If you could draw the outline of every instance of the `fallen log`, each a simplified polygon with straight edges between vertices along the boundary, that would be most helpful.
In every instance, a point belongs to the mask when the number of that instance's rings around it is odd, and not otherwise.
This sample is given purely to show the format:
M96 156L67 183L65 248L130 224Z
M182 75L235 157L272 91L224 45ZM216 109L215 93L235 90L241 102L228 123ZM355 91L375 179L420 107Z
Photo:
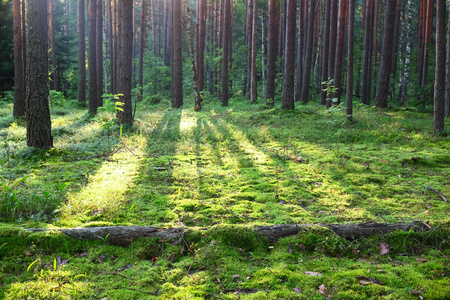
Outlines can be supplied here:
M411 230L418 231L426 231L431 228L428 224L418 221L410 223L374 223L352 224L339 225L337 224L294 224L263 226L254 226L255 232L264 235L270 243L274 243L280 238L296 235L303 230L313 226L319 226L327 228L331 230L341 237L349 239L358 238L379 234L385 234L398 230L407 231ZM164 241L170 240L176 242L181 241L185 234L188 234L189 228L174 228L170 227L166 229L155 227L127 226L114 226L112 227L95 227L64 229L25 229L32 232L58 231L77 239L82 240L103 240L111 244L124 246L129 244L134 240L145 237L157 237ZM198 229L206 230L209 228L199 228Z

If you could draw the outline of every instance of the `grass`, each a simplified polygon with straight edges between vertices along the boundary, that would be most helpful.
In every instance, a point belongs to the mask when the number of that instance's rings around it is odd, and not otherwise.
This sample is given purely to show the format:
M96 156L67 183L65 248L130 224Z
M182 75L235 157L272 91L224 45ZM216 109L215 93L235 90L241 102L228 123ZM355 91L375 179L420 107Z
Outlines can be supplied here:
M362 106L354 115L355 124L347 122L342 112L326 113L322 107L312 104L288 111L247 104L245 99L232 99L228 108L206 99L201 112L194 112L189 102L180 110L172 110L165 99L155 106L145 102L139 104L134 126L122 129L122 138L110 134L86 114L86 109L71 103L52 106L52 122L55 148L44 150L26 148L25 121L11 118L12 104L0 102L0 221L4 223L0 228L0 299L23 299L29 297L41 299L195 299L212 298L281 299L324 299L325 287L327 296L333 299L418 299L419 295L429 299L448 299L450 292L449 284L448 205L427 187L436 188L448 198L450 194L450 137L432 137L432 118L430 114L401 109L384 111ZM436 229L428 233L401 232L354 241L344 240L331 233L316 228L279 241L274 246L253 235L245 226L296 223L318 223L411 222L415 220L427 221ZM55 233L26 233L22 227L46 227L133 225L167 227L187 226L193 231L181 244L160 243L154 240L140 240L125 248L115 247L104 241L83 242ZM388 255L380 255L380 242L386 242L393 247ZM55 268L53 262L57 256L70 261ZM317 272L324 276L309 275L304 272ZM213 226L206 232L196 228ZM38 259L29 272L26 267Z

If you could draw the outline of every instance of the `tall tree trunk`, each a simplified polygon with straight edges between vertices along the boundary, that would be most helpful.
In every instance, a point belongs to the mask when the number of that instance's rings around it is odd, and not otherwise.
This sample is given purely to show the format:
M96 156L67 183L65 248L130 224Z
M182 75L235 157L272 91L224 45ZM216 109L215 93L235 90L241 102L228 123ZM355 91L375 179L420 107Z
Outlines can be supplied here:
M446 75L445 88L446 86L445 95L445 117L450 117L450 17L448 18L447 31L447 43L446 64Z
M354 68L353 64L354 60L354 26L355 4L355 0L348 0L349 19L348 30L348 51L347 72L347 76L346 99L346 114L348 119L351 120L353 119L353 74Z
M23 102L24 110L24 115L25 113L25 98L26 90L27 62L27 46L26 25L26 0L22 0L22 45L23 67L24 79L23 83L24 87L24 98Z
M267 19L265 5L263 8L261 24L261 72L262 90L263 98L266 99L266 53L266 27Z
M222 102L221 100L223 106L228 106L229 96L229 44L231 39L229 30L225 30L225 27L222 28L223 40L222 69L222 88L221 92L222 96ZM224 15L223 13L224 18L223 23L226 24L230 24L231 18L231 4L232 6L231 0L224 0Z
M423 62L426 44L425 46L425 27L426 11L427 11L426 7L427 0L419 0L419 13L418 11L419 17L417 31L417 37L418 41L417 42L419 50L418 69L418 85L420 86L422 83L423 66Z
M278 34L279 18L278 9L278 0L269 0L269 26L268 35L267 74L267 85L266 104L269 105L274 106L275 94L276 63L277 46Z
M51 75L53 87L54 90L59 91L60 89L58 83L58 66L56 56L56 43L55 38L54 17L54 0L49 0L48 4L49 6L48 19L49 17L49 31L51 46L50 44L51 49L52 59L52 67L51 71L52 77Z
M198 23L198 27L197 50L197 61L198 83L198 87L199 91L204 91L205 81L204 76L205 72L204 61L204 56L206 41L206 17L207 19L206 10L206 0L199 0L199 8L197 21Z
M88 65L88 85L89 93L88 104L89 112L96 115L98 106L97 105L98 92L97 77L97 48L96 44L97 40L97 19L96 21L97 13L97 0L89 0L89 30Z
M27 124L27 144L30 147L47 148L53 147L53 138L51 132L51 120L49 108L48 53L48 33L47 10L47 0L28 0L28 41L27 62L28 60L27 74L26 114Z
M194 101L194 111L201 111L201 99L200 92L198 87L199 77L199 71L197 68L195 51L194 44L194 37L195 33L194 26L192 19L192 13L187 0L183 0L184 6L187 11L187 27L188 43L191 62L191 66L193 75L193 79Z
M305 52L306 48L307 34L304 34L305 28L307 32L308 18L308 2L309 1L305 0L300 1L299 16L298 15L299 24L297 42L297 58L296 87L295 102L301 101L301 94L303 86L303 76Z
M103 106L103 97L102 99L103 91L103 76L102 78L103 72L103 9L102 5L103 1L101 0L97 0L97 22L96 31L97 29L96 36L96 55L97 77L97 108Z
M256 54L257 50L256 46L257 42L256 38L257 36L257 25L258 5L257 7L258 2L259 1L255 0L253 4L252 30L251 41L251 96L251 103L255 103L257 99L257 84L256 61Z
M330 36L330 16L331 4L331 0L326 0L325 15L324 36L324 40L322 54L322 67L321 82L325 82L328 81L330 75L328 73L329 48ZM326 105L327 92L323 90L327 87L321 83L321 94L320 92L321 97L320 104L322 105Z
M411 43L412 13L412 0L408 0L407 4L406 27L406 32L405 41L406 45L404 65L403 76L400 76L401 80L399 95L399 101L405 103L407 98L408 89L409 81L410 65L411 47Z
M139 67L138 82L139 88L138 101L142 101L143 97L143 77L144 55L145 46L146 28L146 21L147 11L146 0L142 0L141 3L141 20L140 35L139 56Z
M311 75L312 62L313 46L313 42L315 17L315 13L317 8L317 4L316 0L309 0L308 23L308 28L307 39L304 64L303 79L301 98L301 101L306 104L309 100L310 89Z
M124 103L123 107L123 111L118 111L117 114L119 124L132 124L132 101L131 97L132 83L132 70L133 48L133 0L120 0L118 3L118 12L119 26L118 30L119 42L118 65L118 93L124 95L119 99Z
M25 97L26 93L25 86L25 71L23 61L23 57L22 24L22 17L21 4L20 0L14 0L13 4L14 26L14 78L15 82L14 87L14 99L13 116L16 118L23 116L25 113Z
M85 32L85 0L78 0L77 11L77 21L78 43L78 65L79 69L78 84L78 103L85 103L86 99L86 69Z
M437 0L437 6L436 39L436 57L435 74L434 97L434 134L438 135L444 132L445 126L444 118L445 94L445 68L446 52L445 48L446 44L445 20L446 16L446 0Z
M380 108L386 108L388 103L389 84L392 67L392 56L393 54L392 49L393 43L396 12L397 0L386 0L385 18L384 27L382 49L382 53L380 63L380 68L378 81L377 88L377 92L375 101L375 105Z
M251 60L252 40L252 36L253 14L253 0L247 0L246 13L246 21L245 34L244 45L247 45L248 49L247 50L246 73L244 73L243 88L243 96L246 96L249 89L250 82L248 82L247 78L251 78Z
M328 77L334 77L335 60L336 54L337 32L338 10L338 0L331 0L330 21L330 35L328 61ZM332 104L331 98L328 96L326 105L328 109Z
M107 22L106 29L107 49L107 55L109 59L110 65L110 74L109 72L110 77L109 82L110 80L110 93L113 93L114 88L113 75L113 71L114 67L113 60L114 55L113 50L113 29L112 8L112 0L106 0L106 14Z
M284 67L285 71L283 85L283 91L281 105L281 109L294 109L294 104L295 62L295 48L296 40L295 42L296 28L296 20L297 0L288 0L287 5L287 14L286 18L287 26L286 34L285 57L285 65Z
M434 0L428 0L426 7L426 18L424 42L424 53L422 71L422 78L421 87L425 87L427 83L428 66L429 56L429 50L427 45L431 43L431 38L433 22L433 18ZM425 108L426 100L426 96L424 92L421 97L422 105Z
M118 25L117 18L118 20L117 5L117 0L112 0L113 2L113 14L114 18L113 23L113 51L114 55L113 56L112 63L114 66L113 78L114 86L113 94L117 94L118 84L118 53Z
M372 16L373 6L373 0L366 0L366 5L364 30L364 45L363 68L362 72L361 95L361 103L368 105L370 105L371 76L371 69L372 51L371 46L372 42L373 24Z
M173 13L172 21L173 25L172 52L173 59L172 60L172 108L180 108L183 104L183 91L182 68L182 15L181 0L173 0L173 9L172 13Z
M171 51L172 43L172 31L173 25L172 18L173 14L172 7L172 3L167 1L164 1L165 5L164 13L165 15L164 19L165 25L163 31L164 29L164 42L163 57L164 65L167 66L171 65L171 61L172 49ZM160 31L162 30L161 28Z
M340 98L342 94L342 74L343 62L345 46L345 35L347 15L347 0L340 0L339 15L338 29L337 36L336 55L335 60L334 85L337 90L333 97L337 99L336 105L340 103Z

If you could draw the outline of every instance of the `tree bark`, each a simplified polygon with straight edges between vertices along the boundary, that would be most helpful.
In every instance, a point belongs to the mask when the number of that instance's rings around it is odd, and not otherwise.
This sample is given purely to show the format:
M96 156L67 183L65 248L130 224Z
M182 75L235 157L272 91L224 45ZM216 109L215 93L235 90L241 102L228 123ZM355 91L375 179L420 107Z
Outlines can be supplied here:
M199 7L197 20L198 26L197 49L197 62L198 82L197 86L199 91L203 91L205 84L205 77L204 56L206 41L206 0L199 0L198 8Z
M257 99L257 84L256 61L256 55L257 47L256 49L257 40L256 42L257 32L257 25L258 5L257 7L258 1L256 0L254 1L253 2L253 6L252 13L253 11L252 22L252 28L250 48L250 62L251 70L250 74L251 82L251 96L250 98L252 103L255 103Z
M96 36L97 34L97 23L96 19L97 15L97 0L89 0L89 36L88 59L88 87L89 91L88 106L89 111L92 115L97 113L97 99L98 95L97 74L97 52L97 48L96 44L97 40Z
M97 0L97 7L96 14L97 12L96 39L96 57L97 79L97 108L103 106L103 97L102 99L103 91L103 34L103 9L102 0Z
M329 80L328 67L329 54L330 32L330 16L331 4L331 0L326 0L325 15L324 36L324 40L322 54L322 67L321 82L325 82ZM327 105L326 99L328 94L323 90L327 87L323 84L321 84L321 90L320 94L321 96L320 105Z
M252 41L253 7L253 0L247 0L246 11L245 37L244 41L244 45L248 46L247 47L247 57L244 76L243 83L243 93L242 91L243 96L246 96L249 89L249 85L248 78L251 78L251 57Z
M123 107L123 111L118 111L117 114L119 124L132 124L132 101L131 97L132 83L132 70L133 48L133 0L120 0L118 3L118 13L119 25L118 30L119 42L118 65L118 93L122 94L120 101L124 103Z
M268 50L267 59L267 85L266 104L274 107L275 93L276 64L277 45L278 35L279 18L278 9L278 0L269 0L269 22L268 39L268 43L267 52Z
M307 34L305 34L305 29L307 33L308 19L308 0L301 0L300 3L298 20L299 20L297 43L297 58L296 87L295 102L301 101L301 96L303 85L303 74L305 58L306 44L307 38Z
M430 226L421 222L415 222L413 223L370 223L343 225L331 224L292 224L250 227L257 233L267 238L270 244L274 244L281 238L295 235L314 226L324 227L330 229L337 235L343 238L350 239L356 239L381 234L386 234L400 230L407 232L411 230L418 231L426 231L430 230ZM191 229L185 228L167 228L130 226L117 226L113 227L90 227L84 228L62 229L31 228L26 230L32 232L37 232L58 231L79 240L102 240L114 245L122 246L126 246L140 238L152 238L156 237L165 242L169 241L180 242L185 235L189 235ZM201 228L206 231L209 228Z
M54 0L49 0L48 4L49 6L48 16L49 20L49 29L50 43L52 58L51 76L52 82L53 90L59 91L60 90L59 86L58 69L58 65L56 57L56 47L54 21Z
M173 58L172 63L172 108L180 108L183 104L183 91L182 68L182 17L181 0L172 0L173 9L172 22L173 23L172 54Z
M392 51L394 34L395 18L396 14L397 0L386 0L385 18L384 27L382 49L382 53L380 63L380 68L378 81L377 86L377 93L376 97L375 102L376 107L381 108L386 108L388 103L389 84L392 68L392 57L393 53Z
M351 121L353 118L353 77L354 65L353 67L354 59L354 26L355 4L355 0L348 0L349 19L348 30L348 53L347 72L347 76L346 99L346 112L347 118Z
M78 43L78 65L79 69L78 80L78 103L86 103L86 66L85 47L86 49L85 42L85 0L78 0L77 11L77 21Z
M411 18L412 12L412 0L407 0L407 4L406 27L405 31L406 31L405 41L406 45L403 75L404 76L400 75L401 80L400 84L399 97L399 101L405 103L407 98L408 89L409 81L409 72L410 72L409 68L410 64L411 48L411 30L412 16Z
M221 102L223 106L228 106L229 96L229 47L231 38L229 30L225 30L225 24L230 24L231 18L231 0L224 0L224 15L222 33L223 37L222 38L223 43L222 64L222 83L221 96L222 100Z
M24 53L23 49L22 20L25 16L22 16L21 4L21 0L13 0L13 6L14 40L14 99L13 116L17 118L25 115L25 98L26 94L25 79L25 71L23 61Z
M113 28L112 7L112 0L106 0L106 32L105 36L107 40L107 45L106 52L107 58L109 58L110 67L109 74L110 75L109 82L110 85L109 92L113 94L114 86L113 74L114 74L113 70L114 68L113 59L114 55L113 48ZM107 92L109 91L104 91Z
M436 38L436 56L435 74L434 97L434 134L439 135L443 133L445 124L444 119L445 95L445 71L446 49L445 50L446 42L445 22L446 14L446 0L437 0L437 7Z
M340 0L339 15L338 25L337 40L336 51L334 76L335 82L334 80L334 85L337 90L333 98L337 99L336 105L340 103L340 98L342 94L342 72L344 55L345 45L345 34L347 15L347 0Z
M117 5L117 0L112 0L113 2L113 54L114 52L113 58L111 63L114 65L114 73L113 71L114 78L112 79L114 83L114 87L113 94L117 94L117 90L118 82L117 80L118 76L118 25L117 18L118 20Z
M450 117L450 17L448 18L447 31L447 43L446 64L446 71L445 90L445 117Z
M142 101L143 97L143 78L144 56L145 45L146 29L146 22L147 10L147 6L146 4L147 0L142 0L141 3L141 20L140 35L139 56L139 63L138 84L139 86L138 101Z
M373 23L372 15L373 7L373 0L366 0L366 5L364 31L364 45L363 68L362 72L361 95L361 103L368 105L370 105L371 76L372 47Z
M47 11L47 0L28 0L28 44L27 59L28 63L27 70L27 84L26 107L27 131L27 145L30 147L47 148L53 147L53 138L51 132L51 120L49 108L48 56L48 34Z
M302 86L301 101L306 104L309 100L310 89L311 75L312 62L313 46L313 40L315 19L317 4L316 0L310 0L309 2L308 21L308 25L307 42L306 46L304 66L303 75Z
M338 0L331 0L330 21L330 35L328 61L328 77L334 77L335 60L336 54L337 32L337 27L338 5ZM331 97L327 97L326 106L328 108L332 106L332 102Z
M288 0L287 4L287 8L286 23L287 23L285 51L285 62L284 67L285 71L284 75L283 88L281 107L283 109L294 109L295 106L294 101L294 95L295 89L294 85L295 69L295 44L296 24L296 20L297 0Z

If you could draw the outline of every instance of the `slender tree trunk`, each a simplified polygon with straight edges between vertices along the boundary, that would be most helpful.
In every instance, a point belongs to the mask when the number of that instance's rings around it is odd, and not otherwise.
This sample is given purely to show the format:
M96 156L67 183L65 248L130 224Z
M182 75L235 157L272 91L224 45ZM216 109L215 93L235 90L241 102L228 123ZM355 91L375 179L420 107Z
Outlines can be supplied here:
M450 117L450 17L448 18L447 31L447 43L446 64L446 75L445 88L446 86L445 95L445 117Z
M98 94L97 73L97 48L96 44L97 40L96 35L97 37L97 19L96 21L97 13L97 0L89 0L89 30L88 65L88 85L89 93L88 104L89 112L96 115L98 106L97 105Z
M96 36L96 55L97 77L97 108L103 106L103 97L102 99L103 91L103 76L102 78L103 70L103 13L102 0L97 0L97 22L96 31L97 29Z
M120 101L124 103L123 107L123 111L118 111L117 114L119 124L132 124L132 101L131 97L132 83L132 69L133 47L133 0L120 0L118 3L118 13L119 25L118 29L119 43L118 64L118 93L122 94Z
M14 99L13 116L17 118L25 115L25 98L26 94L25 85L25 71L23 61L22 21L22 17L25 18L21 14L21 4L20 0L14 0L13 4L14 26L14 78L15 82L14 89Z
M24 79L24 94L25 92L26 94L26 90L27 62L27 46L26 25L26 18L27 20L26 13L26 0L22 0L22 46L23 65ZM25 109L25 94L24 95L24 101L23 99L24 111Z
M246 96L249 89L250 82L248 82L247 78L251 78L251 60L252 40L252 36L253 14L253 0L247 0L246 13L246 25L245 34L244 45L247 45L248 48L247 53L246 70L244 74L243 87L243 96Z
M266 9L263 9L261 24L261 72L262 90L263 98L266 99L266 69L266 21L267 23Z
M326 0L325 14L324 37L324 41L322 55L322 68L321 81L324 82L328 81L329 77L328 70L329 50L330 34L330 16L331 4L331 0ZM323 90L327 87L321 83L321 94L320 92L321 97L320 104L322 105L326 105L327 92Z
M52 60L52 68L51 72L52 76L51 75L53 87L54 90L59 91L60 89L58 83L58 66L56 56L56 43L55 38L54 17L54 0L49 0L48 4L49 6L48 19L49 17L49 32L50 36Z
M333 97L337 99L336 105L340 103L340 98L342 94L342 72L344 55L345 45L345 35L347 15L347 0L340 0L339 17L337 37L336 53L335 62L334 85L337 90Z
M257 7L258 1L256 0L253 3L253 16L252 21L251 54L251 103L255 103L257 99L257 82L256 59L256 54L257 50L256 45L257 39L256 41L257 35L257 23L258 9L258 5Z
M296 22L297 0L288 0L287 5L287 14L286 18L287 26L286 34L285 57L285 65L284 67L285 71L283 85L283 91L281 105L281 109L294 109L295 106L294 101L295 65L295 46Z
M305 29L307 32L308 20L308 0L301 0L300 3L298 20L299 20L297 43L297 58L296 87L295 102L299 102L301 99L301 94L303 86L303 75L306 45L307 38L307 34L305 34Z
M355 0L348 0L349 10L348 38L348 50L347 73L347 77L346 100L346 112L347 118L351 121L353 118L353 72L354 68L353 64L354 60L354 26L355 4Z
M107 46L107 56L109 57L110 69L110 74L109 72L110 78L110 93L113 93L114 88L113 71L114 67L113 60L114 55L113 48L113 29L112 8L112 0L106 0L106 4L107 26L107 32L106 37L108 42Z
M418 11L419 17L417 31L417 37L418 41L417 42L419 50L418 69L418 85L420 86L422 83L423 66L423 62L426 44L425 46L425 25L426 13L427 9L426 8L426 4L427 0L419 0L419 13Z
M427 83L428 66L429 56L429 50L427 46L427 45L431 43L431 38L433 22L433 18L434 0L428 0L426 7L426 17L424 45L424 53L422 71L422 78L421 87L425 87ZM425 107L426 101L426 96L424 92L421 97L422 102L422 106Z
M434 97L434 134L439 135L443 133L445 124L444 120L445 92L445 71L446 49L445 50L446 42L445 22L446 14L446 0L437 0L437 7L436 38L436 57L435 74Z
M48 53L48 33L47 10L47 0L28 0L28 41L27 62L28 60L27 73L26 116L27 122L27 144L30 147L47 148L53 147L53 138L51 132L51 120L49 108Z
M411 45L411 32L412 16L411 18L412 12L412 0L408 0L407 5L406 29L406 35L405 39L406 45L403 75L403 78L400 87L399 97L399 101L405 103L407 98L408 91L410 67Z
M182 67L182 15L181 0L173 0L173 14L172 21L173 25L172 52L173 59L172 60L172 108L180 108L183 104L183 90Z
M368 105L370 105L371 76L371 67L372 53L371 49L373 28L372 14L373 6L373 0L366 0L365 22L364 43L363 71L362 72L361 97L361 103Z
M118 20L117 5L117 0L112 0L113 2L113 17L114 15L113 24L113 52L114 54L111 62L114 66L113 78L114 86L113 94L117 94L118 82L117 77L118 79L118 25L117 18Z
M307 41L305 55L303 78L301 101L306 104L309 100L310 89L311 75L312 62L313 46L313 41L315 17L315 13L317 8L317 4L316 0L309 0L308 26Z
M199 91L203 91L205 84L205 78L204 56L206 41L206 17L207 19L206 10L206 0L199 0L199 6L198 4L199 9L198 14L198 27L197 50L197 60L198 82L198 87Z
M78 41L78 64L79 68L78 85L78 103L85 103L86 99L86 67L85 34L85 0L78 0L77 13L77 17L78 23L77 21Z
M269 28L268 35L267 74L267 85L266 104L274 107L275 93L276 64L277 45L278 35L279 18L278 9L278 0L269 0Z
M389 85L390 78L392 67L392 54L393 56L392 48L393 44L395 20L396 12L397 0L386 0L386 6L382 48L382 52L380 64L380 68L378 81L377 88L377 92L375 101L375 105L380 108L386 108L388 103Z
M331 0L330 21L330 34L328 61L328 77L334 76L335 58L336 53L337 31L337 26L338 4L338 0ZM331 107L332 104L331 97L328 97L327 100L326 104L327 108Z
M222 106L228 106L229 96L229 44L231 39L229 30L225 30L225 27L222 28L223 39L223 43L222 66ZM223 13L224 18L223 23L226 24L230 24L231 18L231 7L232 3L231 0L224 0L224 15Z
M139 56L139 65L138 84L139 86L138 101L142 101L143 97L143 77L144 55L145 46L146 28L146 23L147 9L146 0L142 0L141 3L141 20L140 35Z

